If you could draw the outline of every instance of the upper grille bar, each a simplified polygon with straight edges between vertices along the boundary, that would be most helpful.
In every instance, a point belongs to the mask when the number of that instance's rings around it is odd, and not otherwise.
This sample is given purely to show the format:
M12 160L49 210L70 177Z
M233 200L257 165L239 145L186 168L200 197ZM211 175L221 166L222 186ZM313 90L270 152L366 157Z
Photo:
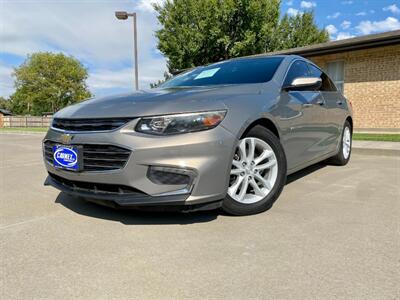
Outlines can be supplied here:
M114 130L124 125L134 118L114 118L92 119L72 119L54 118L52 124L52 128L68 131L107 131Z

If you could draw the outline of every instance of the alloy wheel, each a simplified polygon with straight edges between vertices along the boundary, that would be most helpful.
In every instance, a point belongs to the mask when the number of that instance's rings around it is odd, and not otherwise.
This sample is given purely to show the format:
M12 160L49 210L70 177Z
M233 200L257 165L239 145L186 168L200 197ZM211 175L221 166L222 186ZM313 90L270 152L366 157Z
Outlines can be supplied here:
M265 198L273 188L277 178L278 170L278 163L275 153L268 143L260 139L252 137L241 139L236 149L234 158L232 162L232 166L230 174L230 179L228 191L228 195L236 201L245 204L255 203Z
M342 148L343 153L343 157L346 159L349 157L351 148L351 135L349 127L345 127L343 135Z

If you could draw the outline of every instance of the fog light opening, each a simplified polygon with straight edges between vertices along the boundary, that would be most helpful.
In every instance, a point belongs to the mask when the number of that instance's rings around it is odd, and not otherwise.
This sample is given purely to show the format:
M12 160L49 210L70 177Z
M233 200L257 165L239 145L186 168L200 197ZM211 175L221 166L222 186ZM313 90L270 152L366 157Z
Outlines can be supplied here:
M167 185L185 185L189 191L192 184L196 174L193 170L176 168L166 167L154 166L150 166L148 169L147 176L149 180L156 184Z

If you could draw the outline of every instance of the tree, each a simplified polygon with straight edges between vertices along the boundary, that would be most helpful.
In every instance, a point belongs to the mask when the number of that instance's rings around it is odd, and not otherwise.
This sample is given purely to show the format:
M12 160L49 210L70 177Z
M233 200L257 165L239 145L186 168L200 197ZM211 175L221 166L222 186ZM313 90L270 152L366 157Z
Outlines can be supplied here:
M165 71L164 74L164 79L158 80L157 82L151 83L150 84L150 88L156 88L166 81L170 79L174 75L172 75Z
M309 12L293 17L286 16L279 20L280 0L166 0L162 5L153 5L158 13L158 20L162 27L155 33L158 40L158 48L167 58L169 71L188 68L234 57L256 54L278 50L287 45L294 46L317 43L327 41L328 37L326 31L318 29L314 22L313 12ZM285 38L285 43L280 42L280 32ZM294 27L296 23L301 23L301 28ZM292 31L284 30L288 26ZM307 36L311 31L312 35ZM297 41L302 41L298 45Z
M306 13L298 14L295 16L290 16L285 15L280 22L274 36L274 48L277 50L281 50L305 46L317 43L325 42L329 40L329 33L325 30L321 30L315 25L314 20L314 12L304 12Z
M57 54L45 52L29 55L23 64L14 70L15 84L16 92L10 97L13 113L39 115L45 112L54 112L66 106L84 100L92 95L88 90L85 82L88 76L87 71L78 60L70 56L67 56L61 53Z
M0 109L10 110L11 109L10 102L9 100L5 99L5 98L0 96Z

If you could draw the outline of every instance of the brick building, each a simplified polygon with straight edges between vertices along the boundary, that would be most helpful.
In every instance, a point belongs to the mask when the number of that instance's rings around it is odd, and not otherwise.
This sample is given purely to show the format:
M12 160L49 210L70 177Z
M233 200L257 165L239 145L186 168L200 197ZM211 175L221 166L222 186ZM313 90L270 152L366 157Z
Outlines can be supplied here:
M303 56L309 59L325 70L344 94L353 104L355 127L357 129L400 130L400 30L389 32L318 44L276 52L272 54L295 54Z

